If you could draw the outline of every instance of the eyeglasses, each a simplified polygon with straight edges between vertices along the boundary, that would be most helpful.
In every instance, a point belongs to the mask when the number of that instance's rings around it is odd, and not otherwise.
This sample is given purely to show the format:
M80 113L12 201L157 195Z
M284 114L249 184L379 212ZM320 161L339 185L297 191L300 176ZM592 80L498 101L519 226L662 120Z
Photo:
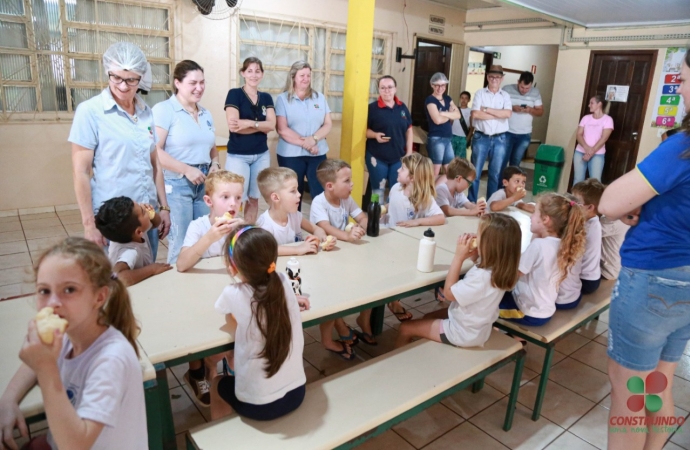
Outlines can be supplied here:
M439 88L446 87L446 84L433 84L432 87Z
M385 91L392 90L396 88L396 86L380 86L379 89L381 91Z
M503 77L501 76L488 76L487 79L490 80L499 80Z
M114 83L119 85L120 84L124 81L128 86L136 86L140 83L141 79L142 78L127 78L125 79L114 74L110 73L108 73L109 79Z

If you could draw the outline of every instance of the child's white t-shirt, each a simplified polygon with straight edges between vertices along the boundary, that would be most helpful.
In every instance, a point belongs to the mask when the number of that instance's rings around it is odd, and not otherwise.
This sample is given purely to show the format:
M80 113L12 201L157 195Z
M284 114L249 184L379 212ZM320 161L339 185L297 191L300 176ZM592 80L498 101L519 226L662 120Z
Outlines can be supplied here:
M582 286L581 275L583 258L579 258L575 263L569 272L567 277L562 281L559 287L557 301L556 299L556 304L562 305L571 303L575 301L580 297Z
M404 193L404 189L400 183L396 183L390 190L389 196L388 217L388 226L394 226L399 222L421 218L425 218L437 215L443 215L443 212L432 197L430 205L426 209L416 212L408 197Z
M92 448L108 450L133 449L148 449L147 421L142 372L141 367L133 347L119 330L110 327L81 354L73 358L67 359L74 347L66 334L63 339L63 345L58 361L60 376L70 402L80 418L104 424L103 428ZM47 438L53 449L58 449L50 433Z
M283 397L290 391L307 383L302 359L304 342L300 309L288 278L284 273L278 272L284 288L292 330L291 348L287 358L283 363L277 373L268 379L264 370L266 359L258 357L265 345L265 341L252 314L253 288L245 283L238 283L227 286L215 303L215 310L222 314L232 314L237 322L234 347L235 393L239 400L250 404L259 405L270 403Z
M110 261L113 266L119 262L123 262L127 264L130 270L138 269L154 263L152 252L147 235L145 232L142 236L144 242L139 243L134 241L127 243L110 242L108 252L108 256Z
M188 226L182 246L182 248L194 246L212 227L209 214L193 220ZM208 246L210 247L202 254L201 258L208 258L220 256L222 253L223 245L225 240L225 236Z
M489 211L492 211L491 206L492 203L496 201L502 201L507 199L507 195L505 189L500 189L495 192L491 196L487 201L487 207ZM523 203L523 200L517 200L517 201L511 204L510 206L515 206L520 203Z
M279 245L284 245L298 242L303 240L301 227L302 217L302 213L299 211L288 214L288 221L286 226L281 226L270 217L268 209L259 217L256 223L257 226L270 232L274 237Z
M521 311L526 315L537 318L550 318L556 310L555 303L558 296L558 265L557 258L561 240L551 236L544 238L535 238L521 256L519 270L523 275L519 277L517 284L513 292L514 299Z
M584 280L599 280L601 277L601 270L600 265L602 249L602 227L598 217L594 216L586 221L585 225L586 233L586 245L583 259L583 263L581 277Z
M351 196L346 199L341 199L339 208L331 205L326 198L323 192L314 198L311 205L310 214L310 222L317 224L322 221L328 221L330 225L340 230L345 230L348 223L348 218L352 216L353 220L363 212L355 202Z
M443 320L443 329L446 336L452 344L465 347L478 346L483 346L490 336L493 323L497 320L499 313L499 305L505 291L491 285L492 271L474 266L466 274L464 278L450 287L455 299L448 308L448 319Z
M457 209L464 207L469 201L467 197L464 193L460 192L456 192L455 195L451 195L450 191L446 183L441 183L436 186L436 201L439 207L446 206Z
M618 220L612 220L602 216L600 220L602 235L601 264L600 265L602 276L610 280L617 279L621 268L620 249L630 226Z

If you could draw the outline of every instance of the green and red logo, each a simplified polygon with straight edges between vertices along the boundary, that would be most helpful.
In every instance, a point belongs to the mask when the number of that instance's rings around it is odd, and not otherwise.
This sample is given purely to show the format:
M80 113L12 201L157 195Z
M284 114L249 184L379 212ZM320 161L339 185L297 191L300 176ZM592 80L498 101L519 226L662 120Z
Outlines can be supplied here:
M663 402L659 394L665 390L668 385L668 381L665 375L657 370L647 375L644 381L641 377L635 376L628 379L627 384L628 390L632 393L627 402L627 407L634 412L638 412L645 408L650 412L657 412L662 408Z

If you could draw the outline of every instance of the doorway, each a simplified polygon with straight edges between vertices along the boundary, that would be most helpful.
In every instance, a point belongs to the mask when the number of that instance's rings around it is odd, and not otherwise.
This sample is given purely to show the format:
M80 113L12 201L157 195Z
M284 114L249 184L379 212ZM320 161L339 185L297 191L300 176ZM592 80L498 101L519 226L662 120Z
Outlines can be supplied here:
M442 72L448 76L449 74L451 59L451 44L444 43L421 38L417 39L416 52L413 81L413 90L412 101L410 109L413 123L414 126L419 126L426 131L428 131L428 127L425 109L425 100L432 92L430 85L430 80L432 75L437 72Z
M591 97L598 94L605 96L608 86L625 86L629 87L627 101L611 101L608 113L612 118L614 123L614 130L605 145L606 149L604 168L601 181L605 184L609 184L635 167L639 148L639 137L641 133L651 89L653 69L655 66L658 50L641 50L637 51L591 51L588 74L580 118L589 114L588 102ZM571 170L569 189L572 185L573 171Z

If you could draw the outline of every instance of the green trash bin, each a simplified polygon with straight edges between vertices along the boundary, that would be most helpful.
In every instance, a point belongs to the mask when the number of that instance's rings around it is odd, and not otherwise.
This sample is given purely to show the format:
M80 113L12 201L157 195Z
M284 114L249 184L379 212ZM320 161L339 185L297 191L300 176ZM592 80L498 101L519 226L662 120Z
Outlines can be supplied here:
M542 192L556 191L558 186L565 159L564 149L561 147L543 144L538 149L536 153L533 186L533 194L536 195Z

